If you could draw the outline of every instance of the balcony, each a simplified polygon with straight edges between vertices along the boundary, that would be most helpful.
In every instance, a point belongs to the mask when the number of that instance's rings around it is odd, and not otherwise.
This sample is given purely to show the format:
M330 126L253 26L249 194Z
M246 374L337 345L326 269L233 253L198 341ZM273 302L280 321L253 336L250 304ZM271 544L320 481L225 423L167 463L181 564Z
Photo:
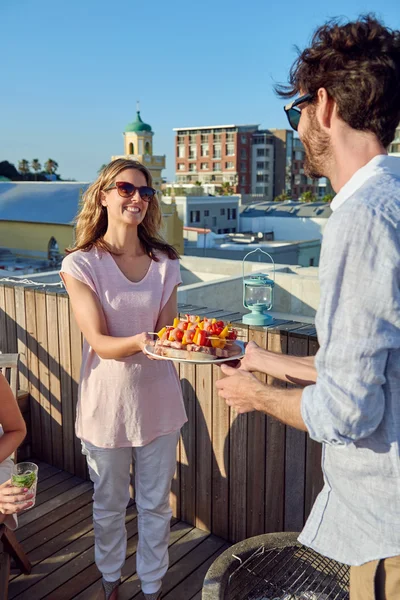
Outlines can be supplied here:
M171 565L165 580L165 598L171 600L200 599L204 575L215 558L232 543L264 532L300 531L323 484L320 463L321 447L305 434L260 413L238 415L217 396L215 383L222 376L218 366L182 364L178 367L188 419L183 429L177 452L177 468L172 487ZM91 485L74 428L80 366L82 337L73 316L67 294L61 289L9 284L0 284L0 349L3 353L20 352L19 396L28 428L28 435L20 451L19 460L34 457L39 463L41 476L37 506L21 516L18 536L33 564L31 576L12 574L9 598L36 600L44 598L58 600L75 598L90 600L98 589L100 576L94 564L91 513ZM179 305L180 311L218 317L236 322L242 341L254 340L262 347L279 352L303 356L316 354L318 346L314 325L280 318L271 328L248 327L240 323L241 313L188 303ZM137 536L135 507L133 501L127 511L128 555L121 588L121 598L141 598L135 569ZM286 385L269 379L269 383L279 386Z

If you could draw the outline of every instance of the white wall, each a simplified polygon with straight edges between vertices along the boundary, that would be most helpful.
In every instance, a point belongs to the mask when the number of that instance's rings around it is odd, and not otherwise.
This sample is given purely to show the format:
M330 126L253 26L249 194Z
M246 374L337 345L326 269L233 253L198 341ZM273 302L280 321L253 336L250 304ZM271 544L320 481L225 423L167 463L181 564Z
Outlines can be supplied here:
M324 229L328 221L326 218L286 217L269 217L265 216L255 217L246 217L242 214L240 218L240 232L246 232L250 231L255 232L262 232L273 231L275 240L293 241L317 239L322 239Z

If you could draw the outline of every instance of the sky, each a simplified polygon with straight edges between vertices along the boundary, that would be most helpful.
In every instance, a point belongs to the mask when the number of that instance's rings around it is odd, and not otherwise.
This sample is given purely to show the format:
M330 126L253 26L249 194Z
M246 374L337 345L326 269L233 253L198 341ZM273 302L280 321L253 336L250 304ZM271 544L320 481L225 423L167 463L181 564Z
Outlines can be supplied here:
M17 166L19 160L38 158L43 163L49 158L57 160L61 177L84 181L93 181L99 168L114 155L123 154L123 132L127 124L134 120L139 99L142 119L151 125L154 132L154 153L167 156L167 167L163 174L170 180L174 178L174 127L256 123L265 128L287 128L282 102L274 93L273 84L286 81L289 69L296 56L295 45L304 49L316 27L332 17L352 19L365 12L373 12L393 29L400 29L399 0L338 0L324 3L319 0L286 1L257 0L155 0L144 2L133 0L69 0L65 2L50 0L0 0L0 160L8 160Z

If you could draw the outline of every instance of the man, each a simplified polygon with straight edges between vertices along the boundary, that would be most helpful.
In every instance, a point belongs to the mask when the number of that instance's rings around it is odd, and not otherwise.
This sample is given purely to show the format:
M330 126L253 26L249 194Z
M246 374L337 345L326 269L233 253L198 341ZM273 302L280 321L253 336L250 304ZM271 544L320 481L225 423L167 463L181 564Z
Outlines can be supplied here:
M329 557L351 566L350 600L400 600L400 188L400 159L388 156L386 149L394 137L396 127L400 120L400 31L390 31L369 15L355 22L342 25L332 22L316 30L311 46L302 52L292 68L289 86L278 88L280 96L301 96L285 108L292 127L297 130L306 150L306 172L311 177L327 176L337 194L331 205L333 212L325 229L319 270L321 298L316 320L320 349L315 360L276 355L262 350L254 343L249 344L239 369L223 366L222 371L229 376L217 382L220 395L239 412L260 410L290 425L306 431L324 446L323 459L324 487L299 538L302 543ZM263 385L250 372L259 371L306 386L298 389L279 389Z

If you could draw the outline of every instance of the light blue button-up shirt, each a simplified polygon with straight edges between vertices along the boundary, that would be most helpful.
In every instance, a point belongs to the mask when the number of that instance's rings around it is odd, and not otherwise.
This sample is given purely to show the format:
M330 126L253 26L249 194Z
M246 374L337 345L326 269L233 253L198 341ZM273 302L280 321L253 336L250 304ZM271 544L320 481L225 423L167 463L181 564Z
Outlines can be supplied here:
M320 349L316 356L317 382L303 391L301 412L311 438L323 443L323 459L324 487L317 499L299 540L324 555L350 565L355 565L400 554L400 220L400 158L380 155L374 158L354 175L340 191L332 203L333 212L325 229L319 270L321 298L316 320Z

